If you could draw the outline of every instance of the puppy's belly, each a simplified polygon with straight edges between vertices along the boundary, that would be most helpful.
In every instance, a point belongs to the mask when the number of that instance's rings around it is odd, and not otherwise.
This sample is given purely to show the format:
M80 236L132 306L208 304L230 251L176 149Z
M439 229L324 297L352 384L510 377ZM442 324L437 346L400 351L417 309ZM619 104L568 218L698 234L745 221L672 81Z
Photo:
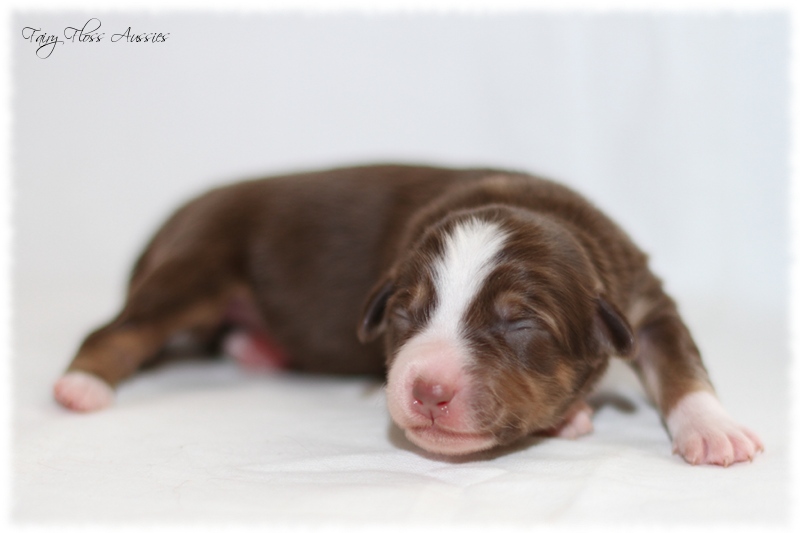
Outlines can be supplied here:
M345 304L323 306L318 303L336 301L306 290L296 293L296 300L303 302L311 302L307 305L286 305L284 299L273 299L271 294L263 299L264 303L260 319L263 327L254 330L264 332L256 336L262 346L268 346L267 351L280 352L277 358L283 362L282 368L313 373L348 375L383 375L385 366L381 343L361 344L356 335L357 318L350 318L357 315L357 310Z
M379 342L367 347L359 343L355 333L355 319L346 319L358 311L343 303L337 307L330 304L334 299L310 283L305 286L294 286L279 277L270 280L269 285L284 287L276 290L260 290L253 284L241 284L224 306L220 326L227 330L219 345L223 354L230 357L248 369L259 370L295 370L313 373L382 375L384 369L383 356Z

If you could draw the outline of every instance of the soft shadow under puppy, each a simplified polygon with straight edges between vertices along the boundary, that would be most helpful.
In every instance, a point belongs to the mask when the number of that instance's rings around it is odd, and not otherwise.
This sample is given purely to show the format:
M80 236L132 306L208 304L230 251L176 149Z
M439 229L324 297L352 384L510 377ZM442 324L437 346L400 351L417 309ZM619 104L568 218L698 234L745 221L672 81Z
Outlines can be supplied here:
M396 447L403 450L413 452L428 459L454 464L458 464L491 460L527 449L543 441L547 437L536 435L531 435L505 446L499 446L483 451L464 455L454 456L433 453L422 449L409 441L402 430L390 421L388 426L387 433L390 442Z
M620 412L628 414L635 412L637 408L636 404L630 399L623 395L613 391L603 391L591 394L586 400L595 413L607 407L612 408Z

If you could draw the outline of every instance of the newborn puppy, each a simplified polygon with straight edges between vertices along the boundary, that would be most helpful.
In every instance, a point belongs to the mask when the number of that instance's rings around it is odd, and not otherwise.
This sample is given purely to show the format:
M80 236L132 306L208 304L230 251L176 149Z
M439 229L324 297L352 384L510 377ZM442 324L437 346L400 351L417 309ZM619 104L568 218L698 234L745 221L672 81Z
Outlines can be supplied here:
M389 412L410 441L431 452L451 455L466 454L510 443L536 431L573 438L592 431L591 411L584 399L615 356L631 362L662 416L677 451L690 463L727 465L752 459L763 447L757 436L731 419L717 399L697 349L674 304L647 266L647 259L620 229L581 196L563 186L521 173L491 170L455 170L395 165L350 168L249 181L213 190L179 209L156 234L133 269L125 305L117 317L87 337L54 392L59 403L78 411L97 410L113 402L113 388L143 365L162 357L170 340L186 335L214 350L221 345L245 361L269 359L292 369L312 372L386 374Z

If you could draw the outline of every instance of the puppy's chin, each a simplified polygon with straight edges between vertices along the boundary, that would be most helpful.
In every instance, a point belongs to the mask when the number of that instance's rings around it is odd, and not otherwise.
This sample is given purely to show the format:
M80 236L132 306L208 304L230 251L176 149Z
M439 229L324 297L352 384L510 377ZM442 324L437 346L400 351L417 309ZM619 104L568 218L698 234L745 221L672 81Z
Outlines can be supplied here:
M443 455L458 456L483 451L491 448L498 444L497 440L492 434L484 433L466 433L450 431L432 424L432 426L405 428L405 434L409 441L429 452Z

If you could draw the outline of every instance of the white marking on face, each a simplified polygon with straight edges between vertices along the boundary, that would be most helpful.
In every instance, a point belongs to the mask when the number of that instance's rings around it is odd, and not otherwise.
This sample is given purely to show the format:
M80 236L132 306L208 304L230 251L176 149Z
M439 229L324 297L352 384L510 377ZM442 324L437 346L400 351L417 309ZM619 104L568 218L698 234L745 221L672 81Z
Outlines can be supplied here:
M487 435L462 442L464 435L473 430L473 419L468 400L473 387L466 372L469 351L463 338L463 323L466 312L495 266L495 258L506 241L507 234L498 224L473 218L457 224L444 238L442 255L433 261L431 269L437 301L428 324L400 349L389 371L386 391L389 410L396 423L403 429L430 425L428 419L414 412L412 391L417 378L456 392L449 405L448 414L436 420L436 427L458 432L459 438L432 434L413 441L427 449L445 453L451 445L450 453L476 446L488 447L495 441Z
M461 339L461 327L465 313L496 264L495 258L502 248L507 238L507 234L499 224L472 218L456 225L444 240L444 254L433 264L433 278L437 301L436 307L424 334L447 339Z

